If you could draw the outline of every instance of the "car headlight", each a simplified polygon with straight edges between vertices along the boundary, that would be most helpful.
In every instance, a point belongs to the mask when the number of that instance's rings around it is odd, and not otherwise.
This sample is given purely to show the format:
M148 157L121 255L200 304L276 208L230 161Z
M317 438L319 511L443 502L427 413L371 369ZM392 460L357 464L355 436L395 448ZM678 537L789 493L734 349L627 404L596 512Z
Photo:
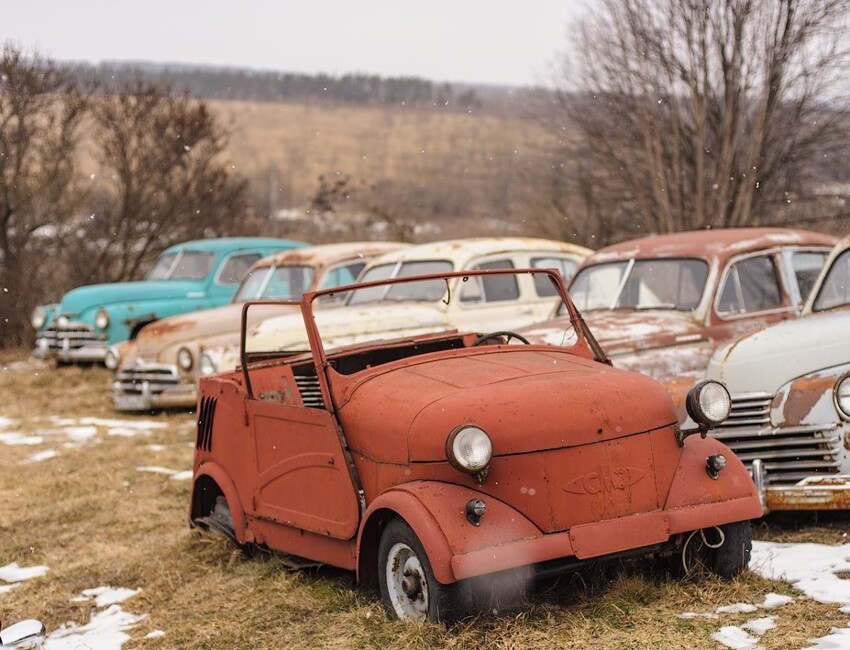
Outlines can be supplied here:
M179 367L183 370L188 372L192 369L194 362L193 356L190 350L184 347L179 350L177 354L177 360Z
M492 443L490 438L484 430L474 425L464 425L454 430L447 439L446 446L446 452L449 462L457 469L463 472L475 475L480 475L486 470L492 457Z
M712 428L723 422L729 416L731 409L731 398L724 385L716 381L708 380L697 384L688 393L686 401L686 409L689 415L695 422L708 428Z
M110 346L107 350L104 360L104 364L107 369L113 370L117 369L120 364L121 356L119 348L116 346Z
M206 376L215 374L217 370L217 363L209 353L204 353L200 355L199 366L200 375Z
M46 310L43 307L39 306L33 310L31 317L31 323L34 329L38 330L42 328L46 322L47 318Z
M109 312L102 308L101 307L96 314L94 322L96 327L102 330L107 328L109 324Z
M56 322L59 328L67 328L70 324L70 319L65 315L60 315Z
M840 414L846 419L850 419L850 375L847 375L836 384L835 391L835 402Z

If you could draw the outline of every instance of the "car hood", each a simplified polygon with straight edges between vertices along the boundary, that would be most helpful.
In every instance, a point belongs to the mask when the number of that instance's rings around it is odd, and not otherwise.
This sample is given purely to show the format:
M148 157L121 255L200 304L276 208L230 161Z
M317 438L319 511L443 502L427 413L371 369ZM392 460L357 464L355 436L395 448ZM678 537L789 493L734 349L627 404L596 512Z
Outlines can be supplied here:
M365 305L361 307L345 307L316 310L314 316L325 349L358 343L372 338L376 334L390 333L402 336L434 332L449 328L445 312L435 306L412 303L405 303L396 305ZM248 351L273 351L306 347L307 341L303 317L300 313L264 320L251 330L245 345Z
M694 321L689 313L673 311L606 311L588 312L583 316L592 333L609 356L632 353L645 350L675 346L684 343L691 343L705 338L702 327ZM565 331L571 330L567 316L558 318L519 330L533 342L561 345L565 337Z
M794 378L819 370L846 363L850 360L850 311L838 310L786 321L744 336L719 348L712 357L707 370L707 377L724 382L731 393L754 392L774 393L783 385Z
M149 300L186 298L194 292L203 291L204 283L188 281L134 281L89 285L76 288L65 294L61 302L59 313L70 315L78 315L89 309L116 303L123 303Z
M623 371L555 349L512 349L494 351L439 353L441 358L412 363L399 362L376 369L337 402L342 404L338 412L350 446L359 453L384 462L396 463L446 461L445 438L457 427L469 423L482 427L492 438L495 456L590 444L675 424L676 414L669 396L659 383L642 375Z

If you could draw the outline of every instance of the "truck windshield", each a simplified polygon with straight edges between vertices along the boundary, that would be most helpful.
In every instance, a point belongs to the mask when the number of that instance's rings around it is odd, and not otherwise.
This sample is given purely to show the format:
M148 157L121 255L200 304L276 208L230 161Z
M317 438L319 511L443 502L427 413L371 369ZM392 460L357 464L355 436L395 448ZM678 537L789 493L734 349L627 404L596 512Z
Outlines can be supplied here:
M829 269L813 305L813 311L822 311L844 306L850 304L850 248L837 256Z
M348 301L348 306L352 306L384 302L403 302L412 301L435 302L441 299L446 289L446 282L442 279L374 287L352 291ZM369 282L393 278L400 278L449 272L453 270L453 264L445 259L383 264L367 269L359 281Z
M315 271L312 266L283 266L281 267L266 267L255 270L246 277L236 294L233 302L240 302L263 299L269 300L290 299L299 299L303 293L311 288Z
M708 273L708 263L700 259L650 259L646 260L633 260L593 265L580 270L569 287L570 295L580 311L616 309L631 309L635 310L662 309L689 311L696 308L702 297ZM563 305L558 313L566 313Z

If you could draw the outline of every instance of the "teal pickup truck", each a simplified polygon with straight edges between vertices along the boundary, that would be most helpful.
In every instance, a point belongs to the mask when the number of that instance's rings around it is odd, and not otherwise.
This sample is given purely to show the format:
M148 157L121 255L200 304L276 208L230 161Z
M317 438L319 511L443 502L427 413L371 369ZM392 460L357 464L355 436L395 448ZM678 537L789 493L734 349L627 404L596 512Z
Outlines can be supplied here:
M144 325L165 317L216 307L229 302L249 268L261 258L280 251L308 246L303 242L266 238L220 238L185 242L168 248L161 254L143 280L83 286L66 293L60 303L36 307L32 315L32 325L37 330L34 356L41 358L54 358L61 363L88 362L106 362L110 345L133 338Z

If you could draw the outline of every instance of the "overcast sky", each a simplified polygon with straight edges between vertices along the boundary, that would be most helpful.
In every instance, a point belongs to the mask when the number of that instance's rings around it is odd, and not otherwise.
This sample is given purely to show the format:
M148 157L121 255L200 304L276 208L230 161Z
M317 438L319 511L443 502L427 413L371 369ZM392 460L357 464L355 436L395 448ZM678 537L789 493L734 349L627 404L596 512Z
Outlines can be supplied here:
M129 60L214 64L298 72L365 72L386 75L414 75L436 80L515 84L528 84L544 80L555 54L564 50L568 24L580 13L583 0L363 0L144 0L133 2L122 0L6 0L0 12L0 40L36 49L57 59L90 61Z

